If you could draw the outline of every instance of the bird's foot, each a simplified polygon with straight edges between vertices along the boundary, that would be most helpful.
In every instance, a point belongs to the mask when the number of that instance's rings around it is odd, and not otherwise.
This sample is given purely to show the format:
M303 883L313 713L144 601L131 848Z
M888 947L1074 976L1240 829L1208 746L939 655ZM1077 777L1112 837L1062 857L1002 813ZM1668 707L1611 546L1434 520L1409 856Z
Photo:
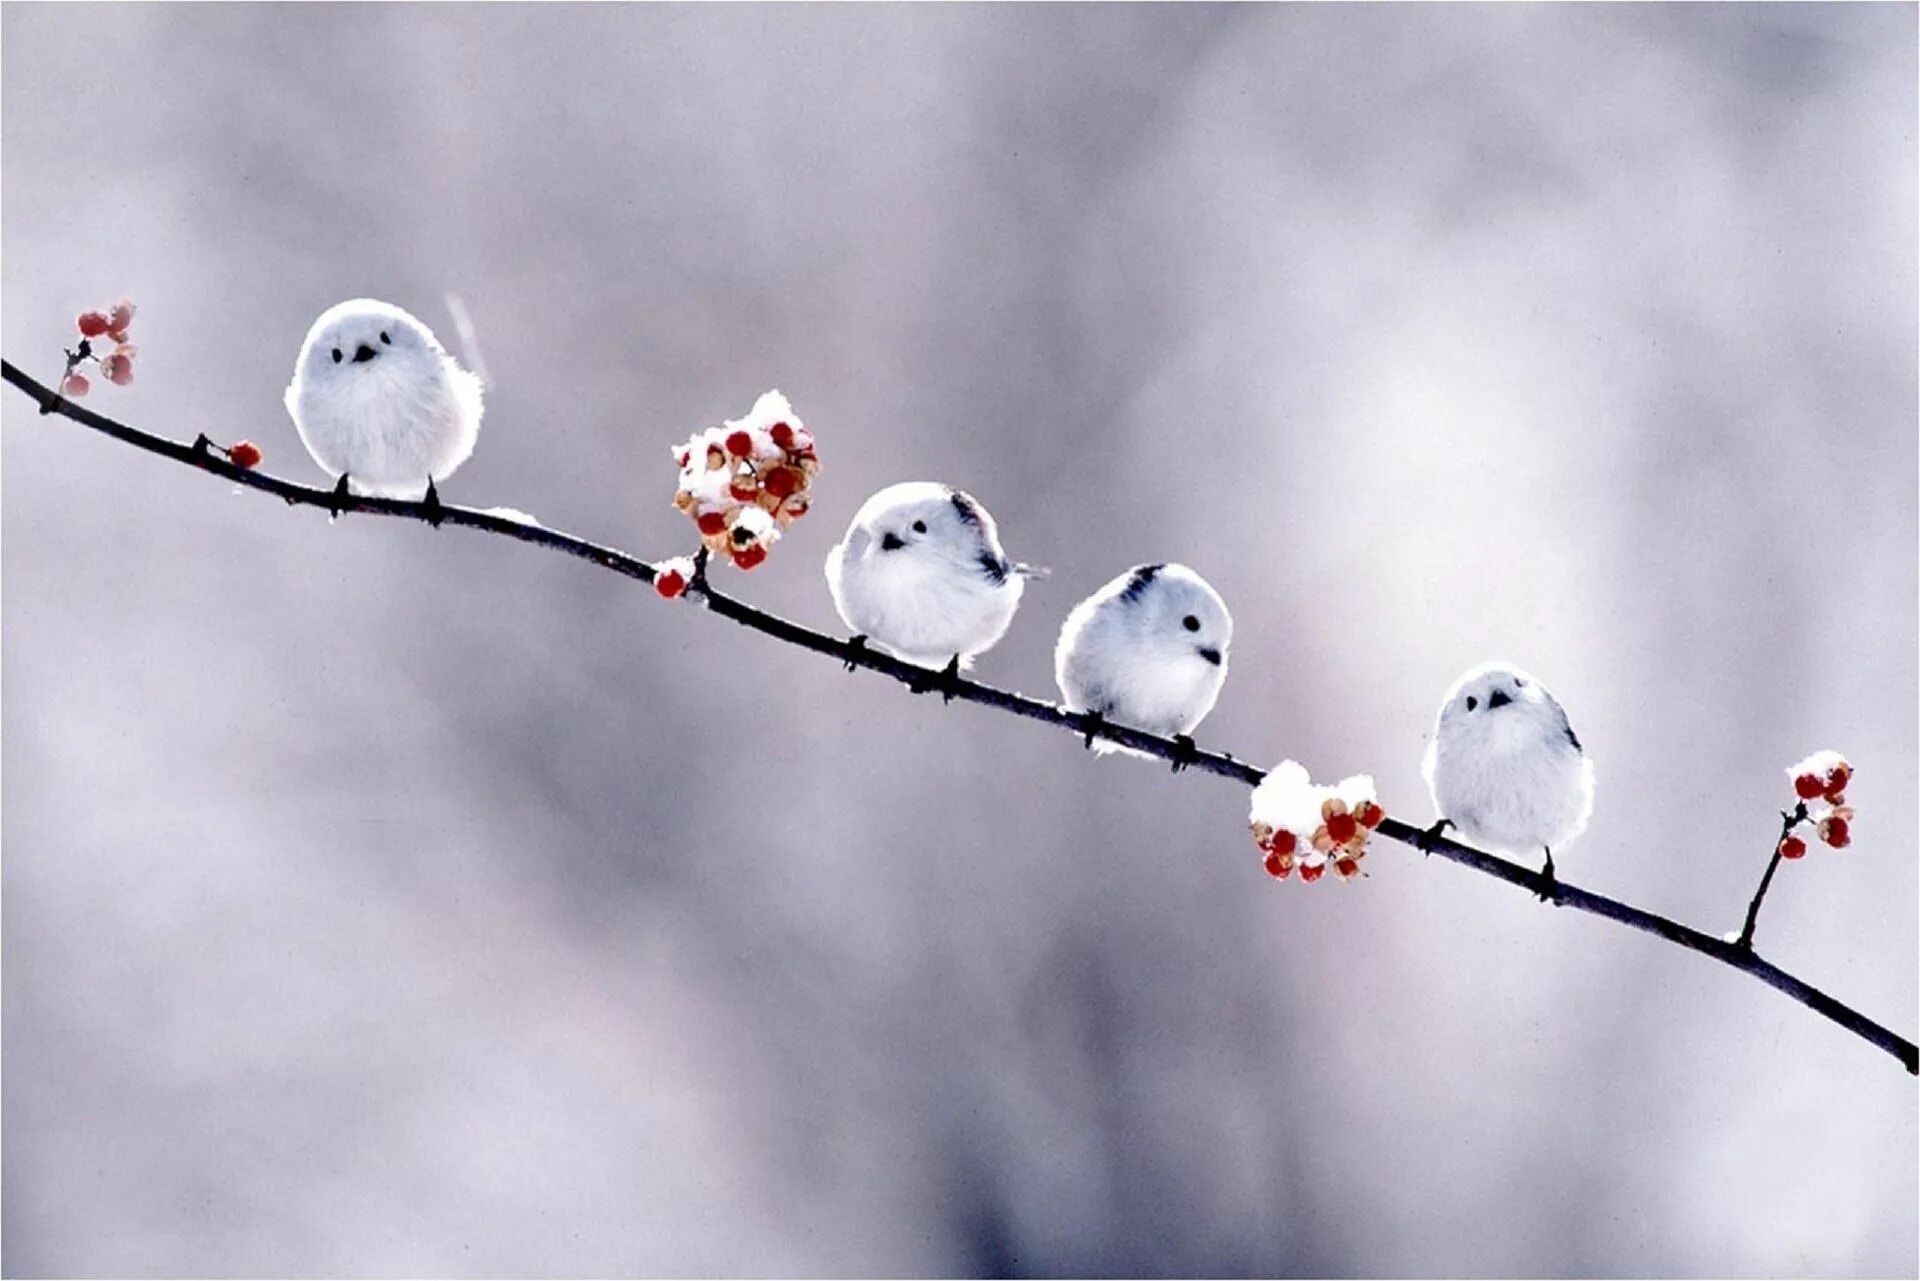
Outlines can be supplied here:
M424 518L431 527L438 529L445 517L445 511L438 494L433 479L429 476L423 501Z
M1444 834L1445 830L1453 824L1447 818L1442 818L1420 833L1417 839L1417 843L1425 856L1430 856L1434 845Z
M908 688L913 694L923 694L937 690L941 692L944 702L951 702L955 691L959 668L959 658L957 654L945 667L937 670L923 670L909 679Z
M942 695L943 703L950 704L959 690L961 656L956 653L946 666L938 674L936 685Z
M867 652L868 637L864 635L856 635L849 638L845 643L847 656L844 663L845 669L850 673L856 671L859 665L858 659Z
M1537 891L1537 896L1540 901L1557 903L1559 899L1559 887L1553 860L1549 851L1540 875L1544 883Z
M1197 744L1191 735L1179 734L1173 737L1175 752L1171 759L1171 772L1177 774L1190 767L1198 758Z
M1096 737L1100 737L1107 724L1103 715L1098 710L1089 710L1081 715L1080 719L1083 732L1084 745L1089 751L1093 748Z
M328 506L330 521L337 520L343 511L350 510L352 503L352 496L349 490L349 475L342 472L334 488Z

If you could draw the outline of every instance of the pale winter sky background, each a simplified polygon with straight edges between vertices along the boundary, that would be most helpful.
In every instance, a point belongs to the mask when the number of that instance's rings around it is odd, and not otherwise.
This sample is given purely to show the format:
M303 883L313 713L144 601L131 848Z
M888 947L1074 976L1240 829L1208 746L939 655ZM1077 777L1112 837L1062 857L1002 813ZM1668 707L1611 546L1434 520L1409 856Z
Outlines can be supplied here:
M495 382L478 454L444 489L657 556L688 548L666 446L780 386L822 438L819 506L739 592L812 625L836 626L818 565L864 496L901 478L962 483L994 508L1012 555L1052 565L982 677L1046 693L1057 622L1077 598L1132 562L1184 559L1218 585L1239 618L1230 681L1202 739L1260 762L1375 773L1394 812L1430 817L1417 766L1440 692L1469 663L1505 655L1558 690L1599 766L1599 813L1565 875L1716 931L1736 925L1766 855L1790 760L1832 744L1859 763L1857 845L1786 867L1763 918L1762 951L1911 1035L1916 1018L1915 9L1877 8L6 8L4 15L4 350L47 376L76 310L127 291L139 301L139 381L96 405L170 434L258 441L274 471L317 480L279 403L304 329L327 304L365 293L403 303L451 337L443 294L465 297ZM4 1266L8 1273L1915 1273L1916 1085L1891 1059L1755 982L1676 949L1389 844L1361 883L1269 884L1246 833L1242 788L1080 752L1064 735L843 672L575 562L470 533L297 512L32 413L9 391L4 412Z

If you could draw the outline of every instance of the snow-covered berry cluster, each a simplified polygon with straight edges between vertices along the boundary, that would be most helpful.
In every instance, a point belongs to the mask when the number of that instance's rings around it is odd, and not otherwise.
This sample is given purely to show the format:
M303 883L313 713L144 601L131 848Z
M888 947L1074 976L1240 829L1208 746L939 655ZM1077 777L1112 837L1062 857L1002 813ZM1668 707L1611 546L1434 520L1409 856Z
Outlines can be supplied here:
M714 554L727 556L738 569L749 570L762 563L781 531L809 510L809 487L819 468L814 439L779 390L764 393L745 417L698 433L673 451L681 471L675 505L695 520L704 546Z
M1330 786L1313 784L1306 769L1290 759L1275 767L1252 792L1250 823L1256 845L1263 852L1265 870L1276 879L1287 879L1297 868L1303 881L1317 881L1330 869L1343 881L1358 874L1369 836L1386 816L1378 801L1372 776L1356 774Z
M61 382L60 395L76 399L86 396L91 388L91 381L78 367L89 360L97 365L101 376L115 385L126 385L133 380L133 361L138 349L128 341L130 326L135 314L134 304L129 300L123 299L110 307L82 312L75 321L81 338L77 348L66 351L67 363ZM104 354L99 350L107 342L112 342L112 349Z
M1824 750L1812 754L1786 771L1806 816L1789 825L1796 828L1802 822L1813 822L1817 839L1833 848L1842 850L1850 844L1854 810L1846 803L1845 790L1853 775L1853 767L1839 752ZM1779 852L1783 859L1798 859L1805 855L1808 847L1803 839L1789 831L1780 841Z

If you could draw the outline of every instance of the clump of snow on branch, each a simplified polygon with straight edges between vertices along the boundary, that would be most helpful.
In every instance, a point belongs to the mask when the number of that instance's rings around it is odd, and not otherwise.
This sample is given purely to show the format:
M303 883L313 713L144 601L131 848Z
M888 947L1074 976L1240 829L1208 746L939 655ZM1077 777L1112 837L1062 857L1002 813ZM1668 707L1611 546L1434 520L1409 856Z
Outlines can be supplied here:
M1304 767L1289 759L1276 766L1253 791L1249 821L1256 845L1263 852L1266 871L1276 879L1287 879L1297 867L1303 881L1318 881L1330 867L1342 881L1358 875L1369 837L1386 815L1377 800L1374 781L1370 775L1353 775L1333 785L1315 785Z
M1830 749L1815 752L1786 770L1797 797L1806 810L1806 821L1814 823L1817 838L1834 849L1844 849L1850 844L1854 809L1846 803L1845 790L1853 775L1853 766L1839 753ZM1790 832L1780 841L1779 852L1784 859L1798 859L1806 853L1805 841Z
M764 561L781 531L809 510L811 480L820 471L813 437L779 390L763 393L746 416L694 434L673 452L681 472L674 505L694 519L705 547L713 554L727 556L737 568L748 571Z

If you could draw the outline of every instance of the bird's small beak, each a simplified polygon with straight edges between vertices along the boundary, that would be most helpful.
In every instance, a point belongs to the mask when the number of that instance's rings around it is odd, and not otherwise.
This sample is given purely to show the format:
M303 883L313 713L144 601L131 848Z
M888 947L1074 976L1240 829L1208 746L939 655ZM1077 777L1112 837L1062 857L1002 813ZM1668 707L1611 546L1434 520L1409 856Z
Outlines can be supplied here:
M1203 647L1198 650L1199 655L1212 665L1219 666L1222 662L1222 654L1217 648L1209 647Z
M881 547L883 551L899 550L905 546L904 541L891 531L887 531L883 536L881 543Z
M353 359L354 363L362 363L372 360L376 357L377 352L366 344L360 344L354 353Z
M1495 709L1509 704L1512 700L1508 694L1502 690L1496 689L1489 694L1488 704L1489 710Z

